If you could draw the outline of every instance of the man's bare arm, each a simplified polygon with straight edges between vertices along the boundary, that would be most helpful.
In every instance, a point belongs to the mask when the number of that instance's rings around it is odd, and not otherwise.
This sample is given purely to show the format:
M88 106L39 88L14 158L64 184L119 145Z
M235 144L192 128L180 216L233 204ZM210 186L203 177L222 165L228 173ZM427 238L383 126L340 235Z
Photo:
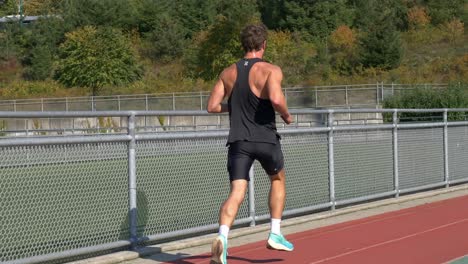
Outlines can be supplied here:
M229 110L228 109L227 105L222 103L222 102L226 95L226 92L223 81L222 81L221 77L220 77L215 85L212 90L208 102L207 107L207 111L210 113L219 113L226 112Z
M268 78L267 83L268 92L269 98L272 104L274 109L279 113L286 124L290 124L292 121L292 117L289 113L285 97L282 91L281 84L283 77L282 70L278 67L274 67Z

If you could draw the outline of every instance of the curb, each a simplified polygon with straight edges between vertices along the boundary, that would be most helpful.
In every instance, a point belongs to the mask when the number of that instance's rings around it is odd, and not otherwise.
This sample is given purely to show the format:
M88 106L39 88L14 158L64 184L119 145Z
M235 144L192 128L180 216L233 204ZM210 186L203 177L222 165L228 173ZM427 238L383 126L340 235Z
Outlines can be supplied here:
M331 211L323 212L315 215L303 216L296 218L286 219L282 221L282 227L294 226L313 221L323 220L329 218L372 209L385 206L399 204L403 203L460 191L468 190L468 184L464 184L458 186L446 188L439 190L432 191L407 195L397 198L391 198L366 204L357 205ZM213 234L209 234L202 236L156 245L130 251L123 251L93 258L71 262L68 263L73 264L113 264L133 260L138 258L165 252L211 244L213 238ZM257 226L235 229L230 232L230 239L263 232L269 230L269 224L262 224Z

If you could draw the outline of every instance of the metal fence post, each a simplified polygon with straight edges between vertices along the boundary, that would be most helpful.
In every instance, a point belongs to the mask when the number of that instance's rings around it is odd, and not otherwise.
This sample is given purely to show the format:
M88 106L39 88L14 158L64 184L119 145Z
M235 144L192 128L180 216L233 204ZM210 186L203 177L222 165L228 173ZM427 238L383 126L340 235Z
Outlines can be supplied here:
M148 111L149 109L148 96L149 95L145 94L145 110ZM144 122L145 130L146 131L148 126L147 125L147 117L145 114L144 118Z
M135 114L131 114L128 118L128 134L132 137L128 144L128 173L129 195L129 226L131 247L135 248L138 240L137 233L137 204L136 181L136 155L135 150L136 146L135 133Z
M175 99L175 93L172 93L172 102L173 108L172 106L173 109L171 110L176 110Z
M145 110L148 111L149 110L148 105L148 96L146 93L145 98Z
M315 107L318 107L318 92L316 87L315 90Z
M348 91L348 86L345 86L345 102L346 106L349 106Z
M248 198L249 216L250 216L252 220L251 221L250 226L254 226L256 225L255 216L255 200L254 181L254 165L252 165L249 171L249 177L250 179L248 187Z
M334 124L333 110L329 110L331 111L328 114L328 126L330 129L328 136L328 151L329 157L328 155L329 163L329 175L330 201L332 204L332 210L335 210L336 205L335 188L335 179L334 158L334 141L333 128Z
M393 152L394 182L394 186L396 193L395 192L395 197L399 197L400 188L399 187L399 180L398 151L398 133L397 129L398 117L398 111L396 108L393 113Z
M381 102L385 101L384 100L384 88L385 90L384 86L384 82L381 82Z
M446 187L449 187L449 170L448 151L448 113L447 109L445 109L443 115L443 120L444 124L443 135L444 160L444 181L446 185Z
M379 105L380 101L379 103L380 100L379 99L379 84L377 81L376 88L376 105Z
M200 110L203 110L203 93L204 92L200 91Z

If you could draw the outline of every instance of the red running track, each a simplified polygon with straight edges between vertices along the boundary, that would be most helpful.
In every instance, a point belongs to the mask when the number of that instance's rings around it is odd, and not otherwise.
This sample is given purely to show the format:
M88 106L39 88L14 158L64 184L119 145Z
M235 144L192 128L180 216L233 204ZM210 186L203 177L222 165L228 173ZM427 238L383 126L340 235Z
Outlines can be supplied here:
M468 254L468 196L455 198L415 207L348 222L325 227L286 236L295 246L295 250L291 252L274 251L266 249L264 241L233 248L229 248L228 264L260 263L292 263L297 264L334 263L375 263L384 264L407 263L440 264ZM207 253L199 256L193 256L180 260L167 263L190 264L208 264L211 256Z

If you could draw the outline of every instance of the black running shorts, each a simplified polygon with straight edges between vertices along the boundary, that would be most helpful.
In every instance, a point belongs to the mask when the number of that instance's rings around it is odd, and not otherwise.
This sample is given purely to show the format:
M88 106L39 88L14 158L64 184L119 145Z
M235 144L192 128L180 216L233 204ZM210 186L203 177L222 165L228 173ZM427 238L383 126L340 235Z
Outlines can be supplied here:
M271 176L277 174L284 166L284 160L279 139L277 144L242 141L237 141L229 144L228 159L227 167L231 181L241 179L249 181L249 171L255 159L258 160L267 174Z

